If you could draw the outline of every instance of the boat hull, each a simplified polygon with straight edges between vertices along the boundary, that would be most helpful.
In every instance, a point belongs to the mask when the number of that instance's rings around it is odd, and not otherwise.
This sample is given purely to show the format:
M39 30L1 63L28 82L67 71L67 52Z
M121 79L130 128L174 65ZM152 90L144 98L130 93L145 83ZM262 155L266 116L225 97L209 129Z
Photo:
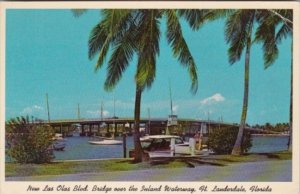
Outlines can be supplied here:
M53 149L56 151L63 151L66 145L64 142L54 142L53 145Z
M122 141L116 140L106 140L106 139L102 141L87 141L91 144L96 145L121 145L122 143Z

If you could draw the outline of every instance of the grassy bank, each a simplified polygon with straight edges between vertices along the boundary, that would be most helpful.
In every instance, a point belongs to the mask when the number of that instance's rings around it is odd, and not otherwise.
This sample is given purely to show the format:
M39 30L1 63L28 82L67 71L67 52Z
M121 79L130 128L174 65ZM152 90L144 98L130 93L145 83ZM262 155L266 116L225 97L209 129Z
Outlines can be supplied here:
M206 157L200 158L174 158L135 164L131 159L113 159L109 160L87 161L75 161L55 162L48 164L25 164L5 163L5 172L7 177L14 176L31 176L48 175L69 174L84 173L103 172L122 171L137 170L159 168L175 168L194 167L198 165L216 165L221 166L226 165L237 162L250 162L270 160L284 160L291 159L291 153L285 152L277 152L279 153L265 154L250 154L241 156L221 155L211 155Z

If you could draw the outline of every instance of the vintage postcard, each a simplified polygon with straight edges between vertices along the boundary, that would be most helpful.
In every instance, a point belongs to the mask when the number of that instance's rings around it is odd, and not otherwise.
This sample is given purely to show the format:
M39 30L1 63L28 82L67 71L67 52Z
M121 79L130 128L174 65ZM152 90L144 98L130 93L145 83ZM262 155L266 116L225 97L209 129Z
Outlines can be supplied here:
M0 53L1 67L1 151L0 194L51 193L187 193L193 194L208 193L299 193L299 22L299 2L235 2L133 1L97 2L0 2L1 26Z

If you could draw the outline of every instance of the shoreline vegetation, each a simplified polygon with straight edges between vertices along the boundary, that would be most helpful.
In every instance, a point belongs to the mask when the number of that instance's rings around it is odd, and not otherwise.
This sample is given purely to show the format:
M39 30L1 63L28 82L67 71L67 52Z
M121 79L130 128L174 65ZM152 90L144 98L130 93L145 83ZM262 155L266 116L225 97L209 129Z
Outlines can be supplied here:
M139 163L134 163L132 158L124 159L91 160L65 161L55 161L50 163L44 164L27 164L9 163L5 163L5 177L13 177L34 176L51 175L74 174L86 173L105 172L125 171L138 170L152 169L167 168L193 168L197 166L203 165L226 166L235 163L258 162L265 161L288 160L292 160L292 153L285 151L280 151L282 152L266 153L246 154L241 156L225 155L212 155L200 157L186 157L166 158L158 160L150 160L149 162Z

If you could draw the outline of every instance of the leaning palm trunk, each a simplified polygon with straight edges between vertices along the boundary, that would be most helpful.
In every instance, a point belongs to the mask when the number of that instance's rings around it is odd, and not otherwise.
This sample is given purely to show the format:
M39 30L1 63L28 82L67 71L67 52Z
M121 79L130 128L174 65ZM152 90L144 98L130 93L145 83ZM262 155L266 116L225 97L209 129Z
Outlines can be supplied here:
M289 134L288 149L291 153L292 151L292 136L293 132L292 128L293 130L292 124L293 126L293 42L292 40L291 49L291 81L290 85L291 83L290 96L290 109L289 126L289 130L290 136Z
M239 129L236 141L232 151L232 155L239 155L243 154L243 151L242 146L244 130L246 121L248 105L249 85L249 71L250 59L251 39L251 29L250 31L247 38L246 54L245 59L244 86L244 94L243 103L242 114Z
M139 129L140 125L140 114L141 102L142 90L137 84L136 88L135 105L134 118L135 122L134 127L134 152L135 150L134 160L135 162L139 162L143 161L143 152L142 147L140 141L140 133Z

